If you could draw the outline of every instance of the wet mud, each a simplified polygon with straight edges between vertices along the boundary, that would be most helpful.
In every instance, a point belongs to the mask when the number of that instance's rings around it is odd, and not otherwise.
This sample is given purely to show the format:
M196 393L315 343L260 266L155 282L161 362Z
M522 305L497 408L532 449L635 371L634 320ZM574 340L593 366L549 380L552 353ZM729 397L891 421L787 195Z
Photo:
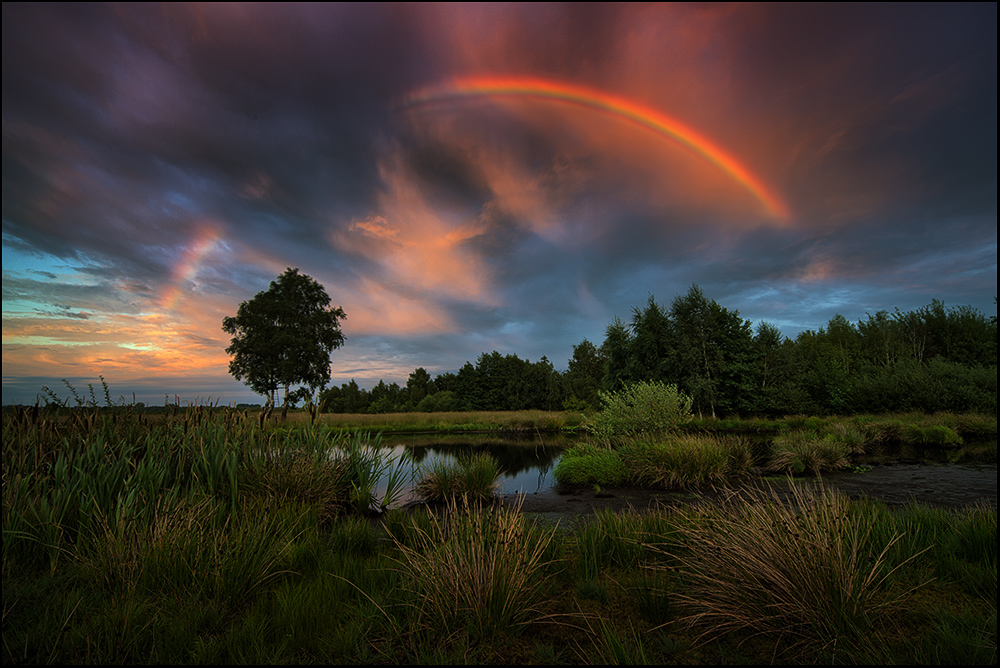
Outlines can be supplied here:
M997 503L997 464L923 464L901 463L876 465L859 470L824 474L820 480L811 477L797 479L824 485L850 497L880 500L891 507L915 503L938 507L962 507L983 503L995 508ZM589 487L561 488L525 495L521 512L535 514L548 519L571 523L600 511L622 512L705 502L716 495L709 489L698 494L663 492L632 488L617 488L598 491ZM768 482L779 486L787 484L783 478L769 478ZM504 496L505 503L514 503L517 495L508 494Z

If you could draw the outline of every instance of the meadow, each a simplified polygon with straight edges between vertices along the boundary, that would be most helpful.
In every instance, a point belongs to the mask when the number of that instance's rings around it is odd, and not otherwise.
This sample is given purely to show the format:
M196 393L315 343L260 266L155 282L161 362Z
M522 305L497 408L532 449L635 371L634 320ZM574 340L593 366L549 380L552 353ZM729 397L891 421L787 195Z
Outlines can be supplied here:
M3 659L5 663L500 663L996 663L996 508L982 505L953 510L913 505L902 509L837 496L814 485L809 468L779 492L748 472L709 481L716 491L699 502L654 512L604 513L557 525L520 511L519 501L490 497L497 473L484 458L469 457L451 470L428 470L423 481L431 503L411 510L393 507L399 474L379 456L377 431L390 431L383 423L352 423L343 417L300 414L285 422L228 408L194 407L152 414L128 405L3 411ZM907 416L831 419L796 417L766 422L694 421L678 439L727 446L755 432L773 443L837 440L865 448L952 441L996 431L995 416ZM624 453L630 476L645 471L650 485L676 485L655 472L680 466L663 459L664 440L639 439L610 448L593 442L589 447ZM584 417L540 413L529 415L464 414L466 429L579 429ZM437 424L444 431L461 428L461 418L410 414L394 418L398 430ZM390 484L376 494L378 479Z

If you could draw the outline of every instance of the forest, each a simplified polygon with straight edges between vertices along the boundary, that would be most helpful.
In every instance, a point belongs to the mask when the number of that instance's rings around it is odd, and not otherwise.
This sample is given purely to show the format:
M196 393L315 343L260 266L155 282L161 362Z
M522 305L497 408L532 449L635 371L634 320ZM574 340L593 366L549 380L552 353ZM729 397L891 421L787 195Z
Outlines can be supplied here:
M598 346L586 339L575 345L566 371L558 371L546 357L534 362L493 350L455 371L431 376L423 367L413 370L404 386L381 381L368 392L353 381L324 390L318 398L321 412L346 413L600 409L600 391L610 392L643 380L675 384L693 398L695 414L706 416L774 416L796 414L826 415L909 411L997 412L997 319L969 306L948 307L938 299L918 310L870 313L854 322L839 314L817 331L806 330L793 339L782 335L775 325L762 321L757 327L734 311L705 296L696 284L685 294L677 296L667 308L650 295L645 307L634 307L629 322L616 317L606 328L604 341Z

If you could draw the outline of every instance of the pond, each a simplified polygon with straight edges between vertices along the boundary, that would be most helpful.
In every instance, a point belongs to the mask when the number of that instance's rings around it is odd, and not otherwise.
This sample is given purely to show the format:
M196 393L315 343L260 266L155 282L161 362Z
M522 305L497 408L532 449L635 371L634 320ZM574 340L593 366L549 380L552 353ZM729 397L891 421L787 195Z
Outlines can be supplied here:
M381 444L393 466L402 465L412 483L397 505L401 505L417 500L411 489L420 479L422 471L428 469L431 464L440 460L456 461L464 455L482 452L488 453L497 461L502 472L499 491L505 495L520 494L554 493L555 481L551 473L563 450L572 444L574 437L561 434L538 434L523 438L502 437L494 433L465 433L458 435L395 435L383 436ZM385 494L384 482L376 491L380 498Z

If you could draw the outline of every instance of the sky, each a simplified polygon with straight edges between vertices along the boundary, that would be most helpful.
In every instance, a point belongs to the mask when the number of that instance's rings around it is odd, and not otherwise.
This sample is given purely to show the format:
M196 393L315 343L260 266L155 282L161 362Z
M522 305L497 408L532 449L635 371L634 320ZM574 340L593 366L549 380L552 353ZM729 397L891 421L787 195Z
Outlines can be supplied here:
M3 4L2 403L33 403L45 386L66 399L65 379L80 391L104 377L114 399L227 404L262 400L229 375L222 320L291 266L318 280L344 312L345 345L332 354L332 383L404 382L415 368L445 373L494 350L566 369L575 345L587 338L599 346L612 319L626 319L651 296L666 307L695 283L711 298L755 324L767 321L789 336L823 327L837 313L855 322L871 312L918 309L935 299L997 313L997 4L267 4Z

